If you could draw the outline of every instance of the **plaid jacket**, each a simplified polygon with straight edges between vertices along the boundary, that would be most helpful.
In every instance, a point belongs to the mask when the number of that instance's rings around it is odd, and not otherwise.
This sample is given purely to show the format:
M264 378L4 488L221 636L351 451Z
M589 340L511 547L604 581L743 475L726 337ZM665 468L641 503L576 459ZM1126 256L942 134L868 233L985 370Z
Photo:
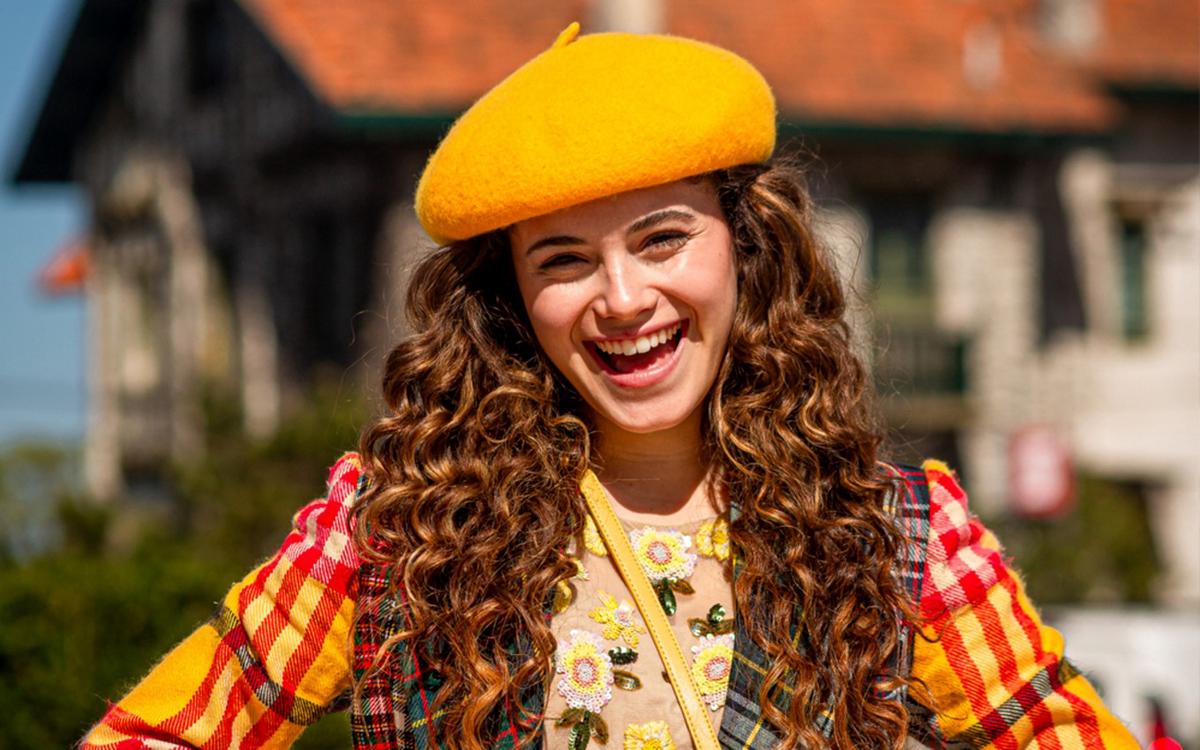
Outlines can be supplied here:
M363 480L357 457L349 453L332 468L325 497L298 512L293 529L278 554L233 587L214 617L166 656L84 739L82 748L240 748L285 747L328 710L347 707L352 677L361 677L377 647L403 623L402 602L377 597L388 588L382 571L360 565L350 540L349 512ZM930 688L923 704L903 692L892 697L908 702L911 717L910 745L963 748L1137 748L1132 736L1106 709L1088 682L1062 657L1062 637L1041 623L1016 574L1005 563L995 538L967 512L966 497L945 465L928 461L922 470L897 468L901 489L889 502L909 542L901 576L918 601L924 621L900 665ZM437 676L423 671L417 655L401 649L387 670L367 676L351 719L355 748L429 748L430 705L438 686ZM756 697L764 659L739 627L734 666L719 740L724 748L768 748L779 739L761 719ZM510 711L497 717L496 748L535 746L541 738L519 736ZM530 694L525 708L540 711L541 695ZM359 601L369 608L353 627Z

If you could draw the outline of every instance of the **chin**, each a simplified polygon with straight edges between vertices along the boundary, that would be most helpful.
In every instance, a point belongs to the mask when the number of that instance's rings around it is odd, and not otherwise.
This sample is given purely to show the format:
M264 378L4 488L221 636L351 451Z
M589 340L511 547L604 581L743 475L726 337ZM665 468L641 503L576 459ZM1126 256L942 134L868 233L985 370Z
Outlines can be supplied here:
M631 407L627 406L621 409L597 408L597 413L603 416L604 420L616 428L629 433L642 435L668 431L676 428L687 422L692 415L697 412L699 407L688 408L682 407L660 409Z

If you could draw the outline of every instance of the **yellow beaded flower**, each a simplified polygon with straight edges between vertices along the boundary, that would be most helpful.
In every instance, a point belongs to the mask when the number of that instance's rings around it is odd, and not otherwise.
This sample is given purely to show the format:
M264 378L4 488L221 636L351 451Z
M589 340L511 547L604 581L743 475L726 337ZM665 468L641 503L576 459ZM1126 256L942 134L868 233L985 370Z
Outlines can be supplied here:
M725 702L733 657L734 634L707 635L699 639L701 644L691 648L694 658L691 671L693 679L703 699L712 711L718 711Z
M696 544L698 553L703 556L717 559L722 562L728 559L730 551L729 525L725 518L719 517L704 522L696 532Z
M561 676L556 686L569 707L582 709L597 714L611 700L614 677L612 663L599 638L593 634L583 630L571 630L569 642L564 649L560 646L556 659L556 672Z
M636 609L627 601L622 601L619 605L613 596L601 591L599 595L603 605L596 608L589 613L589 617L598 623L605 626L602 632L606 639L615 640L622 638L631 647L637 647L639 640L638 632L645 632L644 628L636 622L635 617Z
M628 725L624 732L624 750L676 750L668 725L663 721L652 721L645 723Z
M690 577L694 571L697 560L697 554L690 552L691 537L672 530L659 530L648 526L630 533L630 538L636 557L651 581L656 582L664 580L681 580Z
M565 611L575 599L575 591L568 581L559 581L555 586L551 602L551 611L553 615L558 615Z
M600 535L595 522L590 513L586 518L584 533L584 538L585 546L589 552L601 557L607 556L607 550Z

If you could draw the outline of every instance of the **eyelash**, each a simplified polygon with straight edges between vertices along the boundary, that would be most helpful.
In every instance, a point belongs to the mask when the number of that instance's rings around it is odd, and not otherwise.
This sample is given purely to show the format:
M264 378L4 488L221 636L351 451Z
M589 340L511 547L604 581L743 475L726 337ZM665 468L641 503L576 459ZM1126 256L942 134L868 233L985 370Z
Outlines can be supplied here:
M681 231L673 230L654 233L648 237L645 244L646 248L658 245L670 245L676 247L680 246L691 239L691 234Z
M690 240L692 235L684 231L670 230L657 232L647 237L643 245L643 250L649 250L664 246L673 249L680 247ZM568 265L576 261L583 261L584 259L577 255L570 253L563 253L549 258L539 265L539 270L550 270Z
M553 256L549 258L538 266L540 270L549 270L567 265L572 262L583 260L579 256L572 254L566 253Z

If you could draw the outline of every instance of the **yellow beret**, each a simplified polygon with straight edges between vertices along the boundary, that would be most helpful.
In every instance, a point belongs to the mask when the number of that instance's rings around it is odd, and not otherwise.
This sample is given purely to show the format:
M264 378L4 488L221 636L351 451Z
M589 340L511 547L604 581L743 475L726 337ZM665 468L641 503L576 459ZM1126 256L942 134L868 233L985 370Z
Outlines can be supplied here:
M577 23L568 27L550 49L532 59L479 99L452 127L428 162L416 190L416 213L425 230L439 244L464 239L594 199L771 157L775 139L775 104L769 85L752 65L732 52L693 40L673 36L606 33L579 37Z

